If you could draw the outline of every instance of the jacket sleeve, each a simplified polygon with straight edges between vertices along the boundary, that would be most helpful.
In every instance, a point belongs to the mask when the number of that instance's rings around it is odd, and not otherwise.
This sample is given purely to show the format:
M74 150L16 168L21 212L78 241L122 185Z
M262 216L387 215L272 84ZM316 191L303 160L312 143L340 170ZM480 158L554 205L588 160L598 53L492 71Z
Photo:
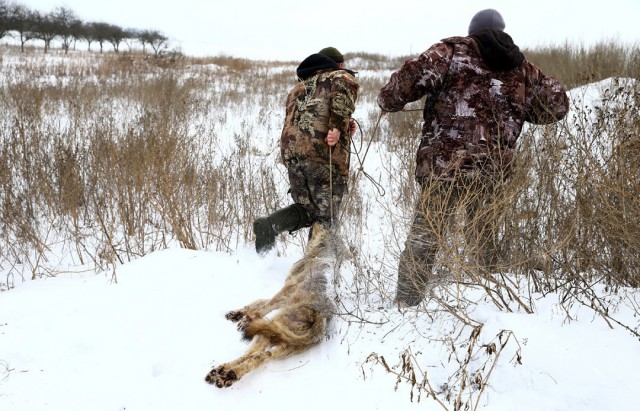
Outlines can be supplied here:
M448 71L452 53L452 47L444 43L437 43L416 58L407 60L399 70L392 74L390 80L381 90L377 98L377 103L383 111L394 112L402 110L406 104L420 99L427 94L436 93L443 82Z
M344 133L348 131L349 121L355 109L355 105L358 95L358 91L359 87L354 77L350 74L343 72L336 77L332 83L331 92L331 105L329 123L329 129L336 128L340 130Z
M539 68L528 62L524 62L527 66L525 98L525 120L531 123L538 124L549 124L561 120L567 113L569 109L569 100L565 89L558 80L544 75Z

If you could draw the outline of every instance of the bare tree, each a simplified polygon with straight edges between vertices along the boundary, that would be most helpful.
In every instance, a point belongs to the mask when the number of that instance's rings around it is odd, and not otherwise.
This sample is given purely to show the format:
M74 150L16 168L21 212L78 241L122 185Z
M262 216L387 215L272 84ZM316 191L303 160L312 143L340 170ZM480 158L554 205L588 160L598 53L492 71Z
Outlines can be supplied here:
M140 33L138 38L143 46L143 51L146 51L146 45L148 44L153 50L156 57L168 49L169 44L169 40L167 36L160 32L156 30L145 30Z
M1 39L9 34L10 29L9 16L10 16L9 11L9 3L5 0L0 0L0 39Z
M139 39L141 31L137 29L129 28L131 29L126 29L126 37L124 41L127 46L129 51L133 51L134 44L137 40L139 43Z
M148 30L140 30L142 31L138 31L136 38L141 45L142 45L142 49L143 53L146 53L146 48L147 44L149 44L150 35L150 31Z
M88 47L88 51L91 51L91 44L96 41L94 31L95 33L94 24L96 23L88 22L82 22L78 30L78 39L87 42Z
M108 41L110 26L109 24L101 22L93 22L85 25L87 32L87 37L98 43L100 48L100 53L103 53L103 47L104 43Z
M157 57L169 48L169 38L158 30L124 29L116 25L102 22L83 22L78 18L73 10L65 6L56 7L52 12L44 14L36 10L32 10L11 0L0 0L0 39L8 35L12 32L16 32L21 44L21 51L24 51L26 42L35 39L44 40L44 53L49 50L52 41L57 38L61 39L62 47L66 54L71 46L78 40L83 40L87 42L89 51L91 51L91 45L96 41L99 45L102 54L105 41L110 43L118 54L121 45L124 41L132 49L131 40L139 41L146 53L146 47L150 46Z
M51 14L52 23L53 23L54 30L62 42L62 46L66 54L67 54L72 41L79 36L79 30L81 23L74 12L70 9L66 7L57 7Z
M56 29L56 22L55 24L53 13L44 14L44 15L37 11L34 11L34 21L35 21L33 34L34 38L39 39L43 41L45 46L44 49L44 53L47 53L50 47L52 40L59 36Z
M114 25L109 25L107 33L107 41L112 44L115 52L118 53L119 51L119 47L122 42L127 36L125 30L118 26Z
M8 5L8 29L17 33L21 48L21 52L24 52L24 48L27 41L35 39L36 13L30 9L23 5L15 3Z
M149 44L153 50L153 54L157 57L163 52L169 48L169 38L163 34L156 30L151 32Z

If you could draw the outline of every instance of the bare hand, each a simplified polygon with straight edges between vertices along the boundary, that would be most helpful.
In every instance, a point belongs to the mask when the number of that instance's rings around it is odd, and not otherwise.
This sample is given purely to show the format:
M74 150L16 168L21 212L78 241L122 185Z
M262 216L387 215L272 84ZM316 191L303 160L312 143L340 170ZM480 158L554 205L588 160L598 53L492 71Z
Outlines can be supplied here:
M355 120L354 119L350 119L349 124L349 129L350 137L353 137L357 130L357 124Z
M325 139L325 142L330 146L335 146L339 140L341 133L339 129L335 128L329 130Z

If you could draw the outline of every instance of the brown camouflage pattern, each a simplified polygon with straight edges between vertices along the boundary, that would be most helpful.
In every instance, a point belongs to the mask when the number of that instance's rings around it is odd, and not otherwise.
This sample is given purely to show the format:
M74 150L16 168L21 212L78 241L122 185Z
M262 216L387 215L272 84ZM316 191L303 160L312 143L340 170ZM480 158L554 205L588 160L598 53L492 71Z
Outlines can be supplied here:
M434 178L451 181L461 177L473 179L479 176L502 174L507 172L513 158L515 146L525 121L538 124L548 124L559 120L565 116L570 106L565 89L558 81L543 74L538 67L526 60L520 67L507 71L493 72L482 59L476 41L469 37L452 37L434 45L416 58L409 60L391 76L390 81L381 90L377 99L378 105L386 112L400 111L407 103L416 101L426 96L423 117L422 139L416 157L417 164L415 175L418 181Z
M318 221L332 225L336 219L342 198L347 189L350 154L350 145L349 122L354 111L359 87L354 76L349 72L342 70L323 70L303 81L297 83L288 95L286 106L286 116L281 138L281 158L288 170L291 197L294 201L304 207L312 222ZM331 148L324 140L328 131L333 128L341 129L341 136L337 144Z
M349 132L349 121L354 110L359 87L354 76L349 72L342 70L324 70L303 81L298 82L288 95L286 106L286 116L281 138L281 151L282 159L285 165L295 162L306 162L318 164L329 164L329 151L330 147L324 140L329 130L335 127L341 131L340 141L332 148L331 161L334 167L334 171L343 176L348 176L349 164L350 137Z

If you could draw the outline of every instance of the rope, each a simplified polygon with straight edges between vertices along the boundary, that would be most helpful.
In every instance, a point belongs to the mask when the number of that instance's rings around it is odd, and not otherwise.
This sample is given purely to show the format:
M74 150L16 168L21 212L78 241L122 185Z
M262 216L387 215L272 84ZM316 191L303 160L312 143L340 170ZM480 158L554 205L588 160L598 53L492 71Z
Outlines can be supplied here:
M375 181L373 177L364 171L364 162L370 148L372 142L379 128L380 124L383 114L382 110L376 122L375 126L368 143L363 156L361 160L356 150L354 153L358 159L360 166L356 175L354 179L356 181L360 174L361 173L371 181L376 188L378 192L381 196L385 196L385 191L379 183ZM361 132L363 134L359 123L356 121Z
M376 122L374 129L370 137L362 157L359 156L359 150L355 150L351 151L357 158L360 165L355 176L350 184L352 188L356 186L357 181L362 174L369 179L376 188L379 195L383 196L385 195L385 191L379 183L374 180L374 178L364 171L364 162L368 153L373 140L379 128L383 112L381 111ZM346 207L352 197L353 189L349 189L347 196L342 202L342 206L341 207L342 211L338 217L339 222ZM333 200L331 170L332 170L331 155L332 152L330 148L330 198ZM359 129L362 142L364 139L364 135L360 123L354 119ZM333 201L331 201L330 209L332 222L333 224Z
M385 112L381 110L364 152L364 154L361 159L359 155L359 150L355 150L351 151L357 158L360 165L352 181L351 188L355 187L360 175L364 175L374 186L380 196L384 196L386 192L380 183L379 183L369 174L364 169L364 162L367 156L372 143L380 127L381 120ZM333 210L332 168L332 146L329 149L329 170L330 182L329 186L330 194L330 216L332 224L334 223ZM338 219L338 221L344 212L345 206L349 202L352 197L353 190L348 190L347 196L342 203L342 212ZM364 139L364 134L360 123L354 119L359 129L362 142ZM404 109L399 111L405 112L423 111L423 109L420 108L416 109ZM351 145L353 148L353 139Z
M330 223L333 228L335 225L333 214L333 198L332 169L333 171L332 155L333 147L329 145L329 191L330 219Z

